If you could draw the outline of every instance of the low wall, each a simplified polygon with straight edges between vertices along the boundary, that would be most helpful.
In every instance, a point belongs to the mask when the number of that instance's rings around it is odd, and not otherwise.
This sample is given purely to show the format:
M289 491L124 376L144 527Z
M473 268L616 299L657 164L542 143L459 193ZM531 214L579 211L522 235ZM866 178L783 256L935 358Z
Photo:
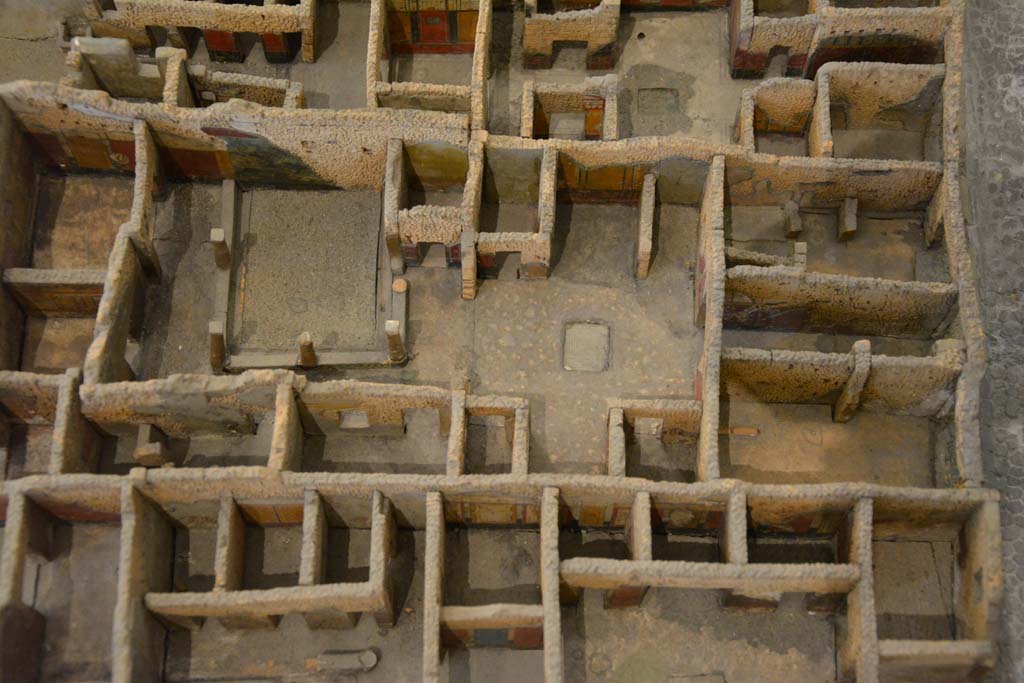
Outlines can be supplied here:
M849 354L739 348L725 348L722 355L722 378L724 393L732 401L752 400L771 403L796 403L833 404L854 371L854 358ZM953 397L957 380L963 364L962 354L958 349L924 357L871 355L869 372L860 393L859 404L862 409L891 413L933 417L946 410Z
M891 336L926 339L941 335L956 314L957 286L948 283L907 282L808 272L788 267L733 266L726 270L725 324L730 327L776 330Z
M387 140L401 137L409 147L426 141L464 147L468 140L467 115L407 110L341 110L268 108L249 102L234 100L202 108L170 107L161 104L118 101L103 92L67 89L50 84L17 82L0 87L0 97L29 134L38 140L50 163L76 168L92 168L101 161L100 169L116 168L113 161L91 157L70 157L62 150L99 141L104 147L127 143L135 146L134 121L140 118L147 123L167 176L210 181L228 178L258 184L380 190L383 185Z
M561 42L586 42L586 66L588 70L611 69L615 62L615 51L619 22L620 0L603 0L600 4L591 9L572 10L547 14L536 12L528 13L524 21L523 36L523 59L525 68L551 68L553 61L555 44Z

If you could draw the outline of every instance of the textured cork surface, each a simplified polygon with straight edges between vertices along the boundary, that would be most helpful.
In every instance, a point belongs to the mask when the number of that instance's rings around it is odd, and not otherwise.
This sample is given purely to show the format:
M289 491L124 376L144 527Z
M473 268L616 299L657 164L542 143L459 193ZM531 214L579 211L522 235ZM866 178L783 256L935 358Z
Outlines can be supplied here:
M1013 254L1002 212L1013 193L1012 135L992 132L1013 119L1014 83L1003 63L1015 22L960 3L712 2L691 13L666 2L637 14L632 3L371 2L197 3L180 0L121 0L70 7L0 9L0 78L24 79L0 86L0 502L0 678L41 681L83 677L114 681L339 677L338 651L366 654L366 680L421 680L952 681L1014 670L1017 573L1012 444L1013 279L993 253Z

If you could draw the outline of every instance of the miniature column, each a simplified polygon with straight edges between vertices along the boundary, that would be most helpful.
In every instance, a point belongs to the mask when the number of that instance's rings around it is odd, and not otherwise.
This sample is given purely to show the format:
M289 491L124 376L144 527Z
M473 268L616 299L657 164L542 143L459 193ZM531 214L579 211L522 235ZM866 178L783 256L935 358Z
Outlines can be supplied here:
M396 617L392 591L393 584L390 568L391 561L396 547L396 526L391 501L378 491L374 491L372 500L371 523L370 582L375 588L378 605L374 612L374 617L379 627L389 627L395 625Z
M299 349L299 360L298 365L303 368L315 368L318 364L318 357L314 347L311 336L308 332L304 332L299 335L297 342Z
M208 325L210 345L209 358L211 368L215 370L221 370L225 367L227 358L224 325L222 321L210 321Z
M728 500L720 548L724 560L732 564L748 565L747 504L746 493L734 492ZM722 591L722 607L729 609L752 611L773 611L781 599L781 593L732 589Z
M217 535L215 557L215 575L214 592L236 591L243 588L246 524L241 512L231 495L224 495L221 499L217 527ZM280 617L269 615L225 615L217 618L226 629L268 629L276 627Z
M462 297L465 301L475 299L477 290L478 264L479 256L476 248L475 235L470 231L464 230L462 236L462 261L461 265Z
M744 565L748 563L747 530L747 508L746 493L738 492L730 495L727 505L725 519L721 533L720 552L723 561L727 563Z
M935 192L926 210L924 223L925 245L929 247L940 237L943 231L944 220L945 194L946 182L945 177Z
M653 559L652 533L651 522L651 503L650 494L646 492L640 492L635 495L630 517L629 524L626 529L627 543L630 549L631 559L635 561L649 561ZM622 587L605 592L604 608L635 607L640 606L649 588L647 585Z
M608 455L607 472L609 476L618 477L626 476L625 434L624 427L624 416L622 408L611 408L608 414Z
M528 470L530 431L529 407L516 407L514 415L514 431L512 441L511 470L513 474L526 475Z
M795 238L800 236L802 232L802 220L799 214L799 205L794 200L789 200L784 204L786 237L791 238Z
M856 234L857 224L858 200L855 198L845 198L841 207L839 215L838 238L841 241L848 241Z
M387 320L385 323L385 334L387 338L388 346L388 355L391 362L397 364L404 363L408 357L401 329L401 323L397 320Z
M133 452L133 459L141 465L148 467L160 467L168 462L168 436L158 427L151 424L143 424L138 427L137 445Z
M869 340L858 340L853 346L851 351L852 369L851 373L833 408L833 421L841 423L849 421L859 406L861 394L870 373L871 361L871 344Z
M230 268L232 261L231 251L224 230L220 228L216 228L210 230L210 242L213 246L215 263L219 269L226 269Z
M290 383L278 384L276 390L274 419L270 453L267 468L274 471L300 471L305 434L302 427L294 389Z

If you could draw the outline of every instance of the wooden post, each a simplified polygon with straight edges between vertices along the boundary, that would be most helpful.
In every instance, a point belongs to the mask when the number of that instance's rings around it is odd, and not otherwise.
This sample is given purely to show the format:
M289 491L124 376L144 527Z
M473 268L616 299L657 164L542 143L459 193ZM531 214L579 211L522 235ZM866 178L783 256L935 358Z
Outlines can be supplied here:
M607 474L612 477L626 477L625 437L624 426L624 411L620 408L610 408L608 416L608 441Z
M845 198L839 214L838 239L841 241L846 241L852 238L856 234L857 225L858 200L853 198Z
M312 368L318 366L318 359L311 336L308 332L303 332L298 336L299 356L299 365L304 368Z
M802 232L802 220L799 214L799 206L794 200L788 200L784 206L786 225L786 238L795 238L800 236Z
M853 364L853 369L841 393L837 399L833 411L833 421L839 423L849 421L859 406L861 393L870 373L871 359L871 344L869 340L858 340L853 346L851 353Z
M388 343L388 350L389 358L392 363L401 363L408 359L404 341L401 334L401 325L399 320L387 320L385 323L385 332Z
M211 368L217 371L223 370L226 364L227 357L225 336L224 323L220 321L210 321L208 326L210 343L209 357Z
M232 261L232 256L225 232L222 228L215 228L210 230L210 241L213 246L214 252L214 259L218 268L222 269L226 269L230 268Z
M133 452L133 459L141 465L148 467L161 467L167 462L168 458L167 448L168 438L164 432L154 425L148 424L143 424L138 427L137 445Z

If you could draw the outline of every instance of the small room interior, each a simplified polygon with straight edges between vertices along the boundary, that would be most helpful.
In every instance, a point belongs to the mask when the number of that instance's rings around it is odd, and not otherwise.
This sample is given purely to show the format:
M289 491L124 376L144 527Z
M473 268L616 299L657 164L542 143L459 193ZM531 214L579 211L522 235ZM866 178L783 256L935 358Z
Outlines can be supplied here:
M532 93L532 129L529 133L531 138L542 139L599 140L603 138L608 92L618 84L614 84L603 89L594 87L583 87L573 90L549 90L541 86L534 85Z
M877 540L872 543L872 562L875 574L874 589L879 639L954 640L956 636L955 597L954 590L955 582L957 541L954 537L941 540L911 540L899 541Z
M38 474L44 474L48 471L52 451L53 423L32 423L14 420L7 418L0 429L6 438L0 446L0 457L3 467L0 478L7 481Z
M459 0L443 3L434 2L418 3L407 0L385 0L390 59L386 70L389 82L409 82L456 85L469 85L472 79L472 68L479 12L479 0Z
M804 157L808 156L807 132L805 128L800 132L762 132L755 129L755 152L780 156L789 156Z
M94 319L112 246L120 226L127 221L133 204L135 142L131 141L27 133L13 122L11 153L21 166L20 173L8 174L3 192L10 227L4 240L4 274L6 333L13 336L23 329L20 340L9 342L13 357L9 367L31 372L60 373L71 367L80 367L93 336Z
M888 485L930 488L936 486L935 468L936 444L947 430L925 417L862 412L846 424L832 422L832 406L823 404L776 404L723 400L720 410L719 458L722 476L760 483L782 483L803 484L848 481L865 481Z
M538 202L540 187L541 165L543 154L542 149L507 149L485 146L483 182L478 230L482 232L535 232L539 229Z
M751 125L755 152L783 156L808 157L808 131L817 91L816 83L810 80L791 78L763 83L747 91L744 96L753 100L753 120L740 120L741 126ZM787 6L793 3L780 3Z
M51 511L40 505L27 500L27 552L25 556L23 602L42 616L45 623L37 652L24 652L25 657L38 656L40 681L83 683L110 679L114 609L117 598L117 572L111 569L119 566L121 531L117 514L85 513L82 520Z
M928 243L925 237L925 211L885 211L856 207L853 231L841 232L847 221L840 215L845 207L809 207L731 204L726 207L725 234L726 246L791 260L797 242L806 243L806 270L810 272L837 274L909 282L950 282L947 249L940 239Z
M507 603L537 605L541 604L540 571L540 538L537 528L495 529L480 525L448 524L445 532L444 547L444 569L443 606L478 606Z
M247 419L239 422L211 422L203 427L189 426L190 415L176 416L173 407L152 424L135 419L122 422L100 421L95 424L103 435L104 446L99 462L99 474L126 474L133 468L141 465L153 467L168 463L178 467L226 467L267 466L275 425L274 407L259 410L250 410ZM160 428L160 424L173 426L175 430L168 433ZM180 416L181 422L174 424Z
M942 89L944 68L940 66L892 66L878 65L867 73L839 68L829 71L829 114L834 158L891 159L906 161L942 161L942 116L943 102Z
M351 628L328 626L310 628L300 613L271 618L266 628L207 617L196 630L173 628L166 629L166 655L162 669L166 680L217 680L233 676L246 667L256 666L284 677L308 674L310 663L315 663L327 675L332 675L333 654L372 648L380 658L374 672L390 675L396 680L407 680L412 674L406 669L411 659L399 656L395 648L405 648L421 639L422 621L405 612L393 627L383 630L370 615L360 614ZM244 531L239 584L227 590L269 590L299 586L304 517L302 501L286 500L265 501L257 498L227 501L236 506ZM367 499L325 495L321 500L325 523L322 584L361 583L369 579L371 529L366 527ZM161 510L171 518L175 536L175 592L214 590L213 559L220 509L224 501L164 502ZM422 531L397 530L397 553L391 561L397 608L410 607L418 614L422 612Z
M637 418L637 420L624 422L623 426L625 438L625 461L626 476L644 478L654 481L691 482L696 481L697 441L698 434L679 431L671 433L663 432L660 420L653 418Z
M773 609L739 609L723 606L723 590L652 587L640 592L640 604L609 602L610 591L598 589L574 590L576 600L562 607L562 632L567 652L579 648L582 656L565 658L567 680L585 679L595 666L618 672L631 672L640 680L739 680L787 681L794 680L837 681L835 657L837 632L845 626L845 616L832 605L810 612L805 601L809 594L787 593ZM670 501L662 497L651 509L653 560L665 562L722 563L726 503ZM577 556L629 560L629 549L621 526L611 525L584 530L582 544L563 510L563 525L560 530L559 557L563 561ZM790 561L803 562L824 561L825 549L809 553L798 547ZM780 533L788 521L779 519L779 526L758 525L756 543L764 545L769 532ZM748 515L761 516L766 506L755 500L748 506ZM628 524L631 513L624 507L618 521ZM668 637L677 645L669 649L662 645ZM751 562L770 561L756 553ZM792 633L800 633L800 644L793 643ZM752 636L737 640L736 633L748 633ZM826 533L821 534L820 546L824 549ZM633 594L631 587L616 592ZM809 546L817 536L808 534ZM628 634L625 648L620 642Z
M399 224L403 221L402 214L404 210L431 209L443 208L450 210L463 206L465 196L468 191L469 158L466 149L444 143L426 143L404 144L402 156L404 188L399 189ZM406 265L443 268L454 265L446 245L438 242L425 242L407 243L403 241L402 246ZM446 216L443 220L456 220Z
M463 471L467 474L506 474L512 472L512 444L506 428L506 417L499 415L471 415L467 418L467 435Z
M106 269L111 247L121 224L127 221L132 207L134 179L132 175L101 173L56 173L44 169L38 176L38 182L32 231L33 237L32 255L27 267L46 269Z
M437 410L429 408L412 408L402 410L402 424L390 425L371 424L365 411L355 407L350 410L338 410L332 421L321 415L310 415L304 422L305 433L300 470L308 472L382 472L412 474L445 474L448 437L442 433Z
M191 510L189 515L179 517L180 524L172 525L174 549L174 564L171 590L175 592L205 592L214 590L215 580L215 564L217 537L217 514L216 505L211 505L205 510L205 514L198 513L201 508Z
M718 563L724 561L722 545L724 540L723 527L725 516L725 506L713 503L694 504L659 502L652 506L652 559L658 561L676 561Z
M847 620L844 614L808 614L801 594L785 594L776 610L760 612L722 608L722 591L652 587L647 591L641 607L606 609L601 590L584 590L577 606L563 609L562 628L566 652L581 651L581 657L565 657L565 680L588 680L594 667L635 676L634 680L676 680L699 683L725 681L758 681L762 683L786 683L796 680L839 683L836 667L836 636Z
M854 481L870 482L884 485L929 488L944 486L952 464L954 424L949 416L924 404L934 405L934 395L920 395L921 405L912 407L905 403L897 407L875 397L870 406L862 406L850 417L837 417L838 406L845 383L845 378L830 391L804 390L801 381L818 388L833 371L823 363L817 371L806 365L790 373L784 370L778 384L789 386L774 396L761 395L734 372L729 371L727 360L723 365L719 436L719 462L722 477L769 484L803 484ZM835 355L827 363L846 363L842 355Z
M480 209L478 219L479 232L516 232L535 233L540 230L540 215L539 198L543 149L510 149L485 146ZM522 261L520 252L500 252L493 254L478 254L478 276L483 278L516 279L519 275L519 267Z
M556 184L556 216L552 242L552 276L559 275L559 268L569 263L575 265L585 258L594 261L600 259L605 262L599 267L593 262L588 269L598 270L610 267L614 258L615 270L628 274L634 270L633 261L640 213L639 208L645 174L651 169L647 164L617 164L586 166L576 161L570 153L560 152L558 156L558 172Z
M367 384L353 393L342 384L325 383L311 387L299 396L297 413L302 436L295 459L297 469L306 472L381 472L411 474L445 474L452 407L448 393L424 388L425 394L411 397L390 395L382 385Z
M465 149L442 143L427 143L403 144L403 159L405 167L407 200L408 206L399 208L414 208L418 206L449 206L456 207L462 205L469 168L468 156Z
M59 388L57 382L49 382L45 379L32 389L26 384L17 381L5 382L0 395L0 480L12 480L36 474L44 474L48 471L52 456L54 422L56 414L52 407L56 406Z
M567 139L571 140L596 139L587 137L587 119L586 112L580 111L564 111L544 114L542 122L538 122L535 114L534 137L538 139Z
M303 531L301 511L286 516L280 513L285 506L256 506L254 510L242 502L238 504L244 524L244 565L239 590L265 590L299 585L299 572ZM265 512L268 508L273 510L272 515Z
M820 504L804 505L795 512L788 510L785 502L769 499L751 498L748 502L747 546L749 563L794 564L842 564L851 562L849 526L852 522L853 510L840 504Z
M937 509L926 505L910 511L878 502L875 506L872 546L873 583L879 640L948 641L987 640L996 621L993 601L993 566L983 557L986 544L998 543L998 528L994 520L996 502L959 509Z

